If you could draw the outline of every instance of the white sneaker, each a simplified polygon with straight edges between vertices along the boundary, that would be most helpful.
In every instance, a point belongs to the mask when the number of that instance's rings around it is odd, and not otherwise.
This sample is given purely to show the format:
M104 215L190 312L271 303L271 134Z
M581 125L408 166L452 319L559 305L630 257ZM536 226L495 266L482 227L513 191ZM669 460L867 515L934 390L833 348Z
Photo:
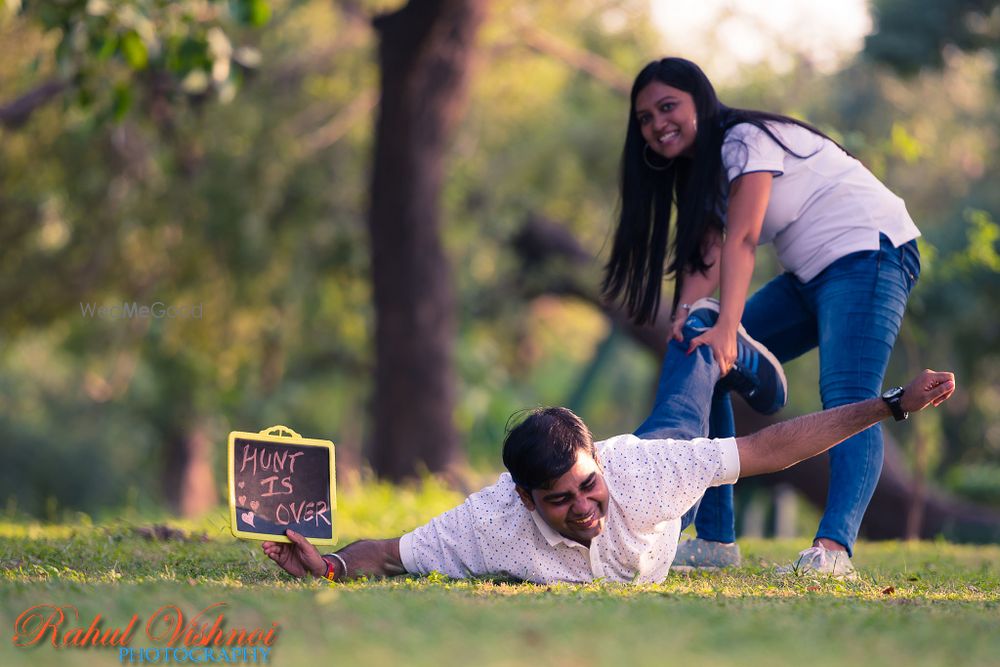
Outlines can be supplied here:
M705 540L696 537L679 543L672 566L676 571L683 571L689 569L697 569L714 570L730 567L739 567L741 563L741 555L739 547L736 543L723 543Z
M817 545L808 548L800 552L797 560L790 566L777 568L779 573L801 576L816 574L839 578L853 579L857 577L856 571L847 552L830 550L821 545Z

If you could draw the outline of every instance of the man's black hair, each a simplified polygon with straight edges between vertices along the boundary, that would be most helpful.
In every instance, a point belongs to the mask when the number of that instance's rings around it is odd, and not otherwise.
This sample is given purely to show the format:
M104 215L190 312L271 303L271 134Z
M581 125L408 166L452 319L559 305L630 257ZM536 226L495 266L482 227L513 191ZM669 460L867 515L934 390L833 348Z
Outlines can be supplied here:
M569 409L558 407L531 409L526 418L508 431L503 444L503 462L516 484L529 491L540 488L547 488L575 465L578 453L582 451L596 458L596 451L591 433L583 421ZM512 419L519 417L524 412L513 415Z

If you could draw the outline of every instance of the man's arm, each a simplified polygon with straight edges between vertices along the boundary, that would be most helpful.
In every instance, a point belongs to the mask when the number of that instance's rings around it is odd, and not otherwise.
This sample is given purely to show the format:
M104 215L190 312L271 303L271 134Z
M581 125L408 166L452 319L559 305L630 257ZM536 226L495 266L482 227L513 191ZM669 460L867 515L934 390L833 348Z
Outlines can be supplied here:
M381 540L364 540L353 543L336 553L343 561L343 563L332 557L335 580L339 580L370 576L394 576L407 573L401 561L399 546L399 538ZM262 548L265 554L293 576L300 577L310 574L316 577L324 577L328 569L327 562L316 548L306 538L289 529L286 534L292 543L263 542Z
M880 397L780 422L749 436L736 438L742 477L779 471L827 450L851 436L890 416L892 411ZM953 373L926 370L905 387L901 405L905 412L917 412L931 404L936 406L949 398L955 390L955 382Z

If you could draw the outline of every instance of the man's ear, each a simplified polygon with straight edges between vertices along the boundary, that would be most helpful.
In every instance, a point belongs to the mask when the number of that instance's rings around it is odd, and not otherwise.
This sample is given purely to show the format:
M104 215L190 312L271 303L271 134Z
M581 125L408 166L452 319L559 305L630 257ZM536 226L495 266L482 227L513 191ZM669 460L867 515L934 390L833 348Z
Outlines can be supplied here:
M522 503L528 510L530 512L535 510L535 504L529 491L517 484L515 488L518 495Z

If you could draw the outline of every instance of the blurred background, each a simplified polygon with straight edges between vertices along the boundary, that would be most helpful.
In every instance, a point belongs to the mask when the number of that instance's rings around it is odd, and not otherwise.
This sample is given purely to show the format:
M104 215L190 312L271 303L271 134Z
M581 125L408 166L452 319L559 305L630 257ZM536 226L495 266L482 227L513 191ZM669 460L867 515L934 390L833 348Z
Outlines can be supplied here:
M925 367L955 370L961 389L942 409L888 429L887 468L862 533L869 536L1000 540L1000 161L998 157L1000 2L977 0L852 0L839 3L611 0L385 0L0 0L0 514L61 521L80 512L99 517L131 512L198 516L223 502L226 434L281 424L337 444L339 482L348 486L374 476L399 483L437 472L461 488L500 470L499 449L509 415L524 407L557 403L576 409L599 438L633 430L650 406L664 327L634 330L598 294L617 204L617 172L633 75L650 59L677 54L700 62L727 104L779 112L809 120L839 140L904 200L922 232L923 267L886 380L896 385ZM739 486L742 534L790 534L813 520L794 498L822 502L824 475L817 466ZM787 365L792 398L782 418L819 408L815 352ZM769 249L758 254L757 285L778 271ZM761 425L743 414L742 430Z

